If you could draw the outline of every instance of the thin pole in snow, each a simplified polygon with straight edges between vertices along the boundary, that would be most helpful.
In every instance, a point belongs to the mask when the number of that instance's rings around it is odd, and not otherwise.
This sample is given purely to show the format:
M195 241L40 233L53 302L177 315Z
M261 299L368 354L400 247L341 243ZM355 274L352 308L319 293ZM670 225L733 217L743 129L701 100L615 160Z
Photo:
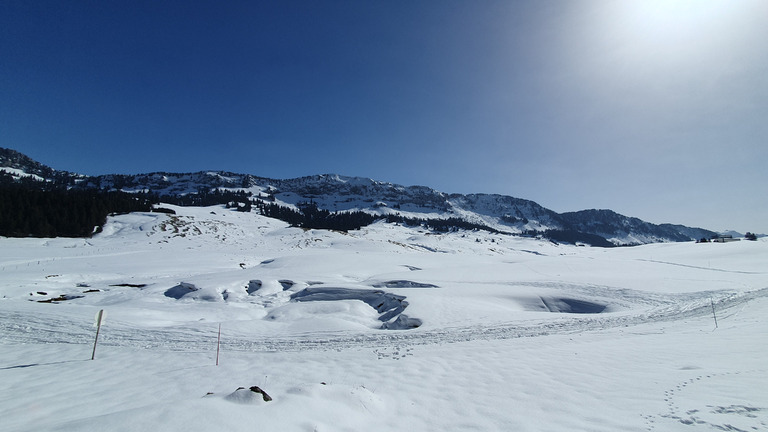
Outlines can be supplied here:
M91 360L94 360L97 343L101 325L104 314L104 310L102 309L97 313L96 318L96 323L97 329Z
M718 328L718 326L715 312L715 308L712 297L710 297L713 314L713 316L716 328Z
M220 342L221 328L221 324L219 324L218 334L217 341L217 349L216 362L216 366L220 365L219 364L219 360Z

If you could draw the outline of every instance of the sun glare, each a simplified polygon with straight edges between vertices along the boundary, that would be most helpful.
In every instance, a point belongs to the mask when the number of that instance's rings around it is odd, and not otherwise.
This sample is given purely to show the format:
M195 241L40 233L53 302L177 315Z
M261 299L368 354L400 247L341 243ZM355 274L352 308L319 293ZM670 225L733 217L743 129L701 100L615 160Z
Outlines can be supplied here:
M739 59L754 34L754 14L765 8L765 3L751 0L735 1L709 0L643 0L636 1L587 2L583 9L575 11L573 25L564 34L564 55L569 61L571 69L583 77L591 77L602 83L613 82L651 83L659 79L668 80L675 76L698 80L705 76L716 76L721 69Z
M685 43L693 46L699 41L707 40L719 25L728 16L728 2L714 0L710 1L702 0L648 0L644 1L636 1L618 2L620 15L615 23L621 26L615 30L623 33L628 37L644 43L663 45Z

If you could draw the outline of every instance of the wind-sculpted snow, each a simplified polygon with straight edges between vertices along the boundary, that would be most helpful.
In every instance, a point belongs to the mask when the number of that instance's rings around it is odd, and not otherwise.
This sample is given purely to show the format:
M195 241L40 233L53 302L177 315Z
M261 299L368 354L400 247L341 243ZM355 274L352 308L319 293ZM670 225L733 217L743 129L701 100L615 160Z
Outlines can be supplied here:
M222 295L214 289L201 289L191 283L181 282L181 283L163 292L165 296L179 300L183 299L192 300L212 302L219 301L223 299Z
M250 280L248 284L247 289L247 293L249 294L253 294L260 290L262 288L263 284L261 280Z
M168 297L174 298L178 300L191 293L198 291L198 288L192 284L182 282L182 283L171 288L165 291L164 295Z
M587 314L596 314L605 311L606 305L583 300L564 298L553 298L541 297L541 301L549 312L564 313Z
M400 315L408 306L404 296L397 295L378 290L371 290L324 287L310 287L291 295L292 300L301 302L320 301L359 300L374 308L380 315L378 319L384 322L382 329L399 329L420 327L421 321ZM392 323L388 322L394 319Z
M498 340L578 333L630 327L646 324L678 321L700 317L712 316L713 308L717 311L721 320L735 314L751 301L768 298L768 288L742 293L720 294L717 298L711 293L668 296L652 296L645 301L655 306L639 313L581 315L577 314L555 320L530 320L484 325L463 326L459 323L453 327L425 330L421 327L408 332L345 332L341 334L318 332L308 335L258 337L228 336L221 341L222 347L230 351L283 351L356 349L362 347L378 347L395 343L410 345L424 345L453 343L475 340ZM72 343L79 344L92 342L93 330L91 323L78 321L64 314L36 315L5 310L0 317L0 341L7 343ZM162 348L177 351L204 351L217 342L216 327L209 324L152 329L112 322L102 335L104 345L146 348ZM399 309L402 304L394 295L391 299L382 292L353 292L363 290L325 289L311 290L295 299L299 301L334 301L349 299L389 302L380 310L389 311ZM642 293L625 292L616 298L625 301L635 301ZM390 305L394 309L383 309Z

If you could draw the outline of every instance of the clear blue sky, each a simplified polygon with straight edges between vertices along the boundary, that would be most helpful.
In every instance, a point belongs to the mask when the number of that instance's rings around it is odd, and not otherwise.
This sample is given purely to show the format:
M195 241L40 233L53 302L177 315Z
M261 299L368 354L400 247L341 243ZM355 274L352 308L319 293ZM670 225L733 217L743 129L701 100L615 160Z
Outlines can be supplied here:
M224 170L280 178L326 173L360 176L407 185L426 185L445 192L499 193L530 199L559 212L593 208L608 208L655 223L672 222L712 229L768 232L768 168L768 0L740 0L400 1L52 1L6 0L0 3L0 146L15 149L55 168L87 174Z

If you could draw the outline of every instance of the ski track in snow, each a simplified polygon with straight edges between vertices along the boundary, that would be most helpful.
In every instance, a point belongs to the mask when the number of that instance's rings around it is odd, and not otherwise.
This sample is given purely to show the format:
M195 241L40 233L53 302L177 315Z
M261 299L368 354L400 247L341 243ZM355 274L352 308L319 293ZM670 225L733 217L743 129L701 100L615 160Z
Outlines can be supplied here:
M733 270L728 270L716 268L689 265L677 263L656 260L646 259L638 259L638 261L657 263L688 268L718 272L755 275L760 274L765 274L765 272L753 272Z
M713 315L712 302L720 320L735 314L750 301L768 296L768 287L759 290L735 293L709 292L669 295L649 293L634 293L630 290L614 290L612 295L626 301L656 303L653 307L640 313L607 313L584 316L567 316L553 320L510 322L500 324L446 327L441 329L383 330L362 333L342 332L334 333L322 332L293 336L244 338L240 337L223 337L221 343L222 350L232 351L263 351L341 350L401 345L418 345L443 344L479 340L494 340L576 333L634 326L650 323L677 321ZM100 345L142 348L162 348L174 351L204 352L210 350L217 340L216 328L211 325L156 329L132 327L118 322L111 322L100 338ZM94 331L92 326L66 319L63 315L50 314L38 315L6 311L0 317L0 339L5 343L43 343L92 344ZM596 287L583 288L595 294Z

